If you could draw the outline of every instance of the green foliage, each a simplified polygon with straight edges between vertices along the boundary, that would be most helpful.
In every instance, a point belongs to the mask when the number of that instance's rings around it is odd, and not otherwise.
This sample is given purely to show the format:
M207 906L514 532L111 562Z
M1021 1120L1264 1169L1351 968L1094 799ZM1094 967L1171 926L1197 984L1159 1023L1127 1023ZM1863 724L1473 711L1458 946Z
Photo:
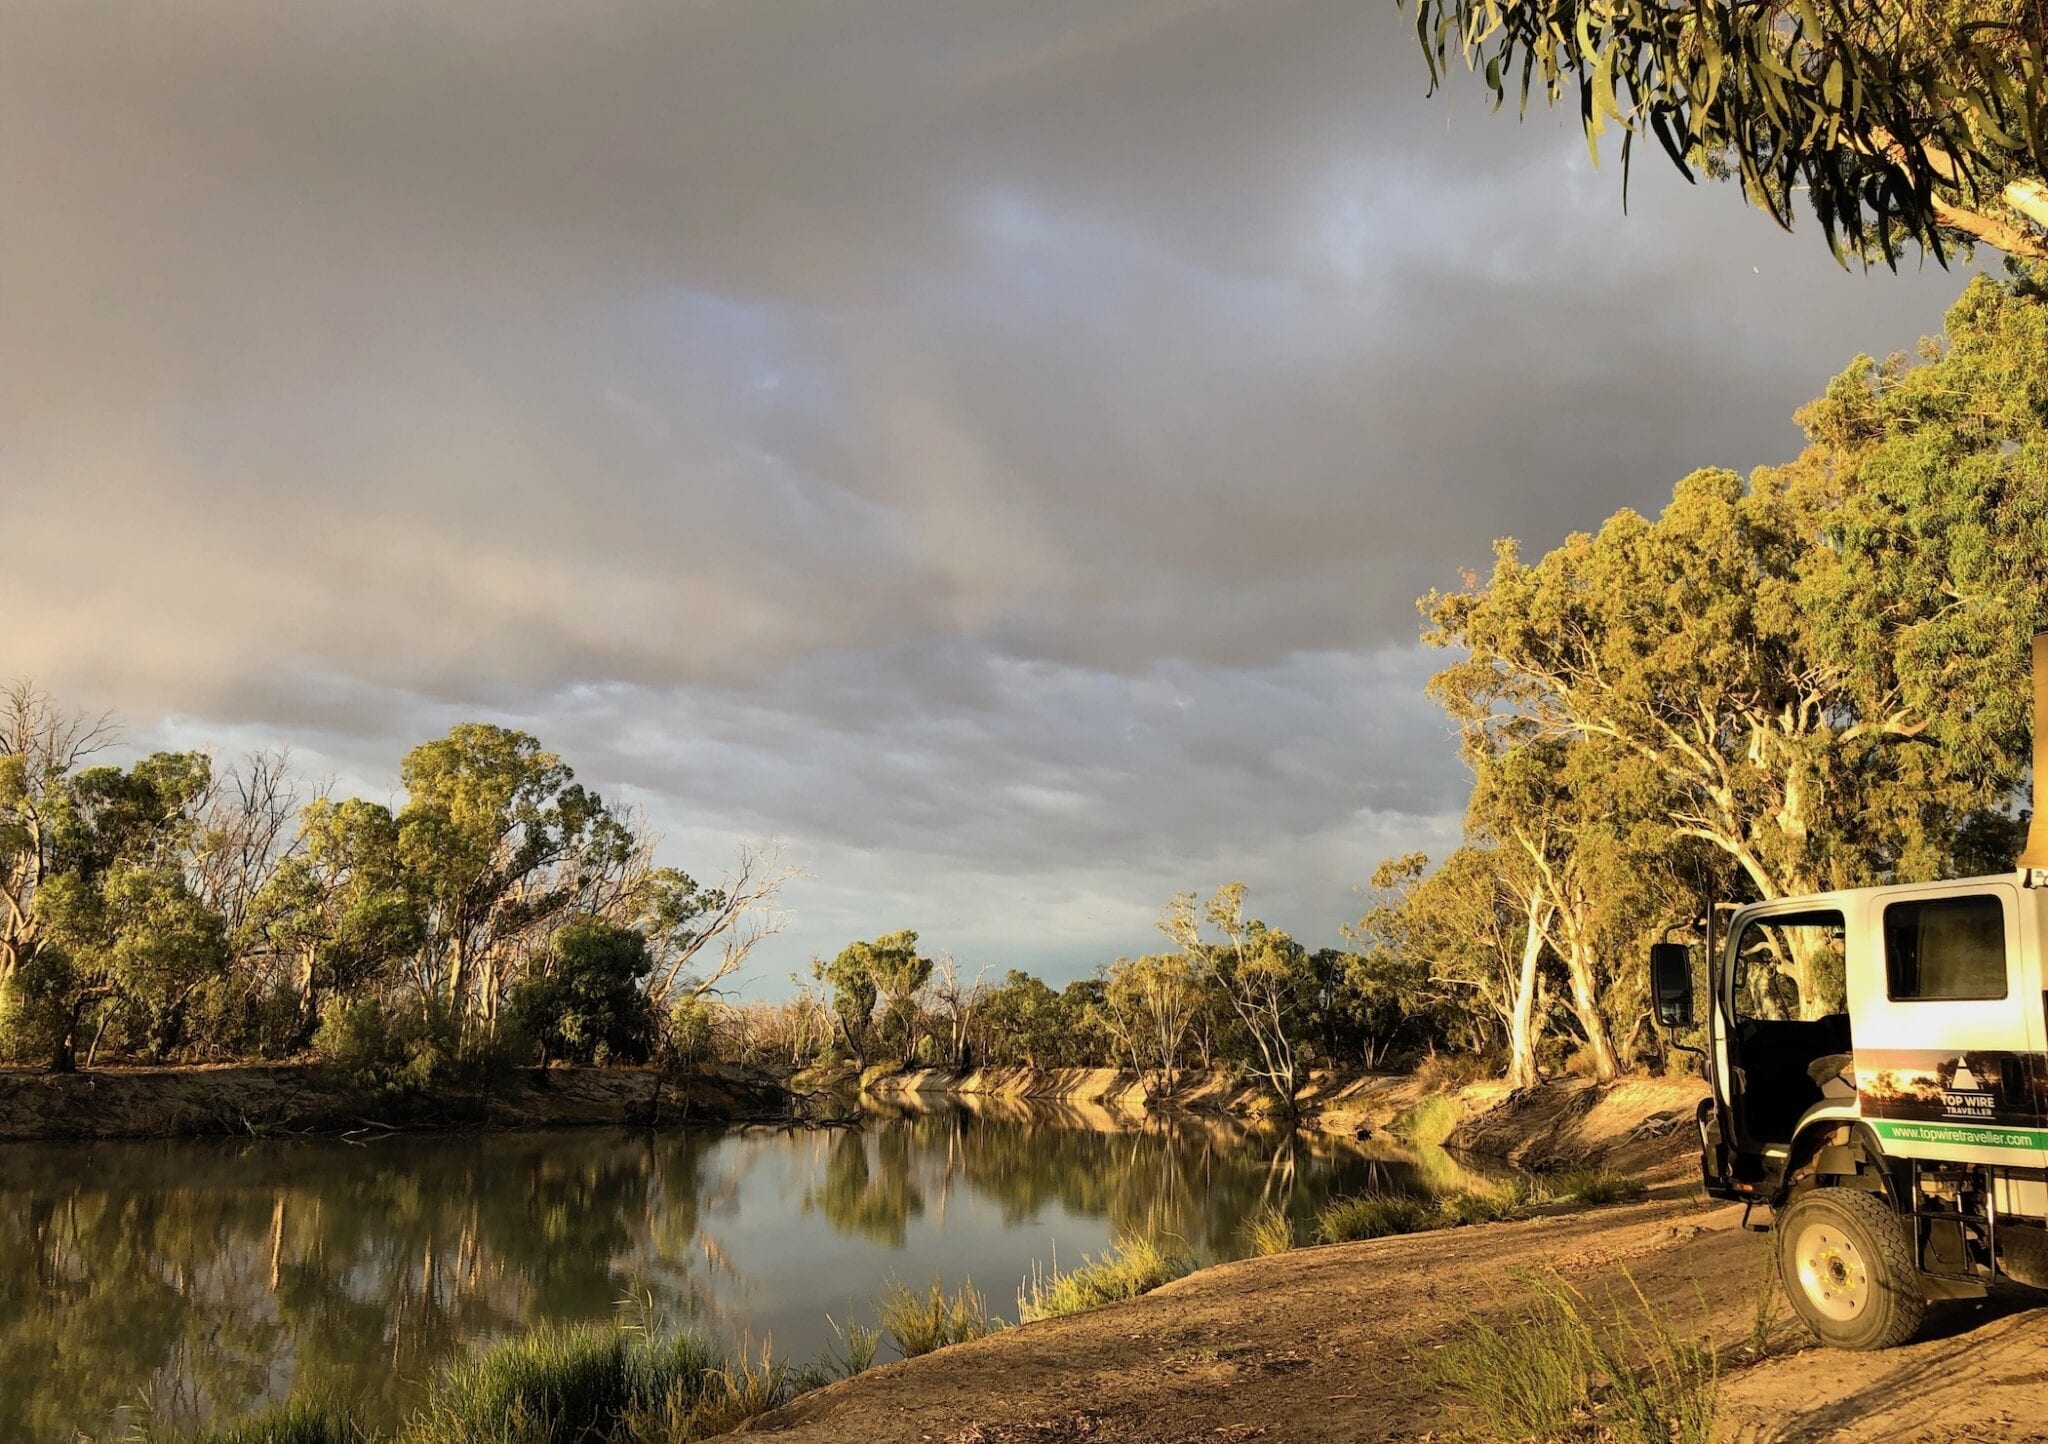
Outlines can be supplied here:
M1319 1242L1327 1244L1365 1240L1424 1231L1440 1226L1441 1220L1428 1203L1408 1195L1393 1193L1368 1193L1330 1201L1316 1215L1314 1231Z
M1265 1204L1246 1217L1239 1230L1245 1252L1252 1257L1270 1256L1290 1251L1296 1246L1293 1222L1285 1210L1271 1204Z
M1164 1248L1157 1239L1128 1236L1118 1239L1110 1250L1098 1258L1084 1257L1080 1266L1068 1271L1036 1269L1019 1292L1019 1320L1024 1323L1064 1316L1140 1296L1189 1273L1193 1262L1185 1253Z
M648 1059L653 1041L653 1014L644 986L653 965L646 937L636 929L597 918L578 917L561 926L550 942L547 959L540 970L515 989L508 1001L508 1015L521 1036L538 1044L544 1056L583 1064L640 1063Z
M1616 1304L1603 1313L1593 1309L1583 1294L1554 1276L1526 1279L1530 1297L1502 1323L1473 1316L1463 1337L1438 1351L1430 1366L1436 1385L1464 1411L1471 1435L1504 1442L1561 1437L1592 1422L1603 1437L1635 1444L1709 1444L1719 1380L1718 1358L1707 1341L1684 1336L1628 1276L1635 1306Z
M1969 238L2038 257L2044 250L2004 187L2048 172L2048 93L2044 93L2044 38L2039 14L2001 0L1807 0L1754 4L1725 0L1596 5L1586 0L1416 0L1415 22L1433 78L1440 79L1455 58L1481 74L1497 106L1511 95L1576 106L1593 153L1610 123L1621 130L1624 171L1635 139L1652 140L1685 175L1736 176L1750 200L1790 228L1795 196L1804 194L1832 247L1896 259L1903 244L1914 241L1938 257Z
M991 1327L984 1297L966 1280L950 1295L940 1279L935 1278L929 1289L921 1293L896 1280L876 1306L881 1327L903 1358L910 1358L987 1335Z

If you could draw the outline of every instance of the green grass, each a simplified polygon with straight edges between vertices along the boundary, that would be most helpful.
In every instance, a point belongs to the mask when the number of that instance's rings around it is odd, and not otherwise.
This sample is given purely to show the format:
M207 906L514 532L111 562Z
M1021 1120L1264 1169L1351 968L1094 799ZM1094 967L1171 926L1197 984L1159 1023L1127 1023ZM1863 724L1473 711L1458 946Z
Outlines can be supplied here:
M1409 1195L1390 1193L1369 1193L1330 1201L1316 1214L1315 1235L1323 1243L1341 1243L1423 1231L1440 1225L1438 1214L1431 1205Z
M767 1347L722 1358L695 1336L607 1325L548 1326L499 1343L449 1370L430 1385L426 1400L395 1437L399 1444L688 1444L725 1433L783 1403L813 1380L775 1359ZM197 1434L192 1444L360 1444L376 1437L358 1428L346 1409L307 1398Z
M1647 1196L1648 1186L1639 1178L1604 1169L1582 1169L1558 1175L1550 1182L1550 1192L1557 1200L1599 1206L1640 1201Z
M1473 1317L1464 1335L1439 1351L1430 1365L1433 1381L1463 1414L1468 1437L1494 1442L1590 1436L1633 1444L1709 1444L1719 1380L1718 1360L1708 1342L1683 1335L1624 1271L1635 1301L1596 1311L1583 1294L1556 1277L1525 1278L1531 1296L1501 1324Z
M1442 1146L1462 1120L1462 1109L1454 1099L1446 1095L1436 1094L1423 1099L1396 1119L1394 1131L1407 1140L1425 1147Z
M1296 1247L1293 1223L1284 1209L1267 1203L1249 1215L1240 1225L1239 1236L1250 1256L1261 1257L1287 1252Z
M986 1335L991 1330L984 1297L968 1281L949 1296L941 1280L935 1279L926 1292L913 1291L898 1280L876 1306L880 1324L904 1359Z
M1163 1249L1156 1240L1129 1238L1119 1239L1112 1250L1095 1259L1084 1256L1081 1266L1069 1271L1034 1272L1018 1294L1021 1323L1073 1314L1113 1302L1135 1298L1187 1273L1192 1263L1185 1255Z
M1503 1183L1479 1188L1457 1190L1440 1196L1435 1203L1442 1225L1453 1226L1510 1221L1526 1218L1533 1204L1544 1202L1548 1195L1530 1179L1516 1178Z
M842 1377L850 1377L871 1367L876 1359L883 1334L882 1328L863 1325L850 1321L843 1326L828 1315L827 1321L840 1341L840 1347L832 1352L830 1363L833 1371Z
M321 1399L296 1399L248 1417L190 1435L191 1444L355 1444L366 1437L345 1407ZM159 1437L145 1429L137 1438L147 1440Z

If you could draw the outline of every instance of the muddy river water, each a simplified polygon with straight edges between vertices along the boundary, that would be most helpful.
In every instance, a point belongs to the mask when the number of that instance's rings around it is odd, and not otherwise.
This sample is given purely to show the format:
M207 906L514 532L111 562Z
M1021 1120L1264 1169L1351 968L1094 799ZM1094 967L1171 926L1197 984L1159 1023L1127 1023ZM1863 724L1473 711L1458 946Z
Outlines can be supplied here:
M1457 1161L1214 1119L1119 1121L1049 1107L948 1105L873 1112L859 1129L601 1130L384 1136L373 1141L197 1141L0 1146L0 1442L122 1437L146 1418L168 1431L244 1412L303 1389L352 1400L376 1426L401 1419L435 1371L486 1341L540 1323L652 1314L727 1341L772 1339L778 1356L805 1362L836 1342L828 1319L866 1321L889 1282L974 1281L995 1313L1014 1319L1016 1289L1036 1266L1071 1265L1124 1232L1171 1237L1205 1263L1238 1254L1240 1222L1268 1200L1305 1220L1329 1197L1373 1188L1428 1192L1466 1181Z

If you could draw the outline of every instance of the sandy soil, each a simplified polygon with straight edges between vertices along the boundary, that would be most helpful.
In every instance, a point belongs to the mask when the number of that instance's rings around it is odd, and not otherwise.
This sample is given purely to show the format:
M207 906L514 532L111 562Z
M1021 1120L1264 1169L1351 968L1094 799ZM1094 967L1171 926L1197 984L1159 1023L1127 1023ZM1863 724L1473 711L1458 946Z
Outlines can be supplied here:
M1776 1298L1764 1358L1753 1358L1748 1341L1770 1262L1771 1236L1742 1231L1740 1208L1705 1204L1695 1189L1688 1119L1697 1086L1656 1080L1601 1090L1565 1082L1523 1097L1467 1095L1465 1135L1501 1144L1527 1161L1591 1160L1646 1169L1659 1180L1650 1202L1623 1207L1551 1214L1527 1221L1306 1250L1212 1268L1127 1304L1021 1328L868 1373L804 1397L749 1430L791 1444L1221 1444L1247 1439L1302 1444L1455 1438L1460 1412L1430 1380L1430 1356L1480 1316L1505 1317L1528 1296L1519 1275L1551 1270L1599 1303L1626 1301L1634 1284L1680 1327L1713 1339L1725 1367L1717 1429L1732 1444L1803 1440L2048 1441L2048 1309L2034 1310L2038 1296L1936 1305L1921 1343L1875 1356L1819 1350Z
M1746 1348L1769 1238L1739 1230L1740 1209L1667 1202L1320 1249L1213 1268L1128 1304L1021 1328L923 1358L887 1366L806 1397L755 1426L784 1444L1064 1444L1068 1441L1191 1444L1254 1439L1304 1444L1442 1438L1459 1423L1455 1403L1429 1384L1427 1358L1475 1315L1498 1315L1519 1297L1518 1271L1552 1268L1596 1299L1625 1294L1629 1275L1678 1322L1711 1335L1727 1361L1719 1426L1729 1441L2048 1439L2048 1315L2014 1301L1938 1305L1926 1341L1882 1355L1846 1355L1811 1347L1780 1301L1767 1358L1753 1363Z

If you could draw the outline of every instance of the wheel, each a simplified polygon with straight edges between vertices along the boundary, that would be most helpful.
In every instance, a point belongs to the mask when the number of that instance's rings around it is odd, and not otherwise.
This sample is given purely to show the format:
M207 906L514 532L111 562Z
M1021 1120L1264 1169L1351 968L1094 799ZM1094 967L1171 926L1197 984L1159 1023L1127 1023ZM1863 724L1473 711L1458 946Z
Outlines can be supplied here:
M1780 1278L1794 1311L1825 1345L1850 1350L1883 1349L1906 1342L1920 1328L1927 1302L1907 1230L1892 1209L1879 1197L1852 1188L1809 1188L1794 1197L1775 1221Z

